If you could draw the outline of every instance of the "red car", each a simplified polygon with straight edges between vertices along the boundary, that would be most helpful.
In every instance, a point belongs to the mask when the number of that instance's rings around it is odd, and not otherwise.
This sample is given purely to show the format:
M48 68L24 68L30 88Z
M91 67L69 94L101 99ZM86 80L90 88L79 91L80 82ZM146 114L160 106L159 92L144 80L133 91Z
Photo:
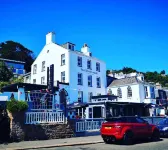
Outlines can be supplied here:
M124 117L120 117L108 118L102 125L100 131L101 131L101 135L105 143L109 144L116 141L117 140L123 140L124 144L132 144L135 138L136 139L141 139L149 138L156 141L160 139L160 133L158 128L156 127L158 126L148 124L148 122L143 119L139 117L130 117L122 116Z

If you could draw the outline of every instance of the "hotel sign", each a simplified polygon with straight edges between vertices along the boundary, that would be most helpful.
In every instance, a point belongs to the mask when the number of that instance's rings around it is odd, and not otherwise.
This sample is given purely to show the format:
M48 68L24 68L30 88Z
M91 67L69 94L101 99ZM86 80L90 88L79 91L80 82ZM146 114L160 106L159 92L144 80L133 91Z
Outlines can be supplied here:
M97 72L90 71L90 70L80 68L82 69L80 70L90 73L97 74Z

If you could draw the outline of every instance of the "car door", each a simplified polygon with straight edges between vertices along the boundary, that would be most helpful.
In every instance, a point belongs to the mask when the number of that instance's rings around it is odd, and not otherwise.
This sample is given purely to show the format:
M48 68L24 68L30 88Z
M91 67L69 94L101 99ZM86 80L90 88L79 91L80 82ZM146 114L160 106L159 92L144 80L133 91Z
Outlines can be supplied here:
M144 136L148 137L150 133L150 127L148 123L144 120L141 118L137 117L136 119L137 121L139 133L141 137L146 137Z

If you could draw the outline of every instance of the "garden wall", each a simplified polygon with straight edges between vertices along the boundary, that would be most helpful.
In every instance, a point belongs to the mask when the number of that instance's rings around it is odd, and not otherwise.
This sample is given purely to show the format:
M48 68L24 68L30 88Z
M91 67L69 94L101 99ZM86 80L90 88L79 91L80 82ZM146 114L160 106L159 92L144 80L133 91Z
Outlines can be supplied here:
M71 123L63 124L43 124L31 125L25 124L24 118L25 120L24 112L19 112L21 113L16 113L14 114L8 113L11 121L10 124L10 130L11 128L10 137L12 141L15 141L32 140L45 140L50 139L65 138L69 138L74 136L74 127L72 127Z

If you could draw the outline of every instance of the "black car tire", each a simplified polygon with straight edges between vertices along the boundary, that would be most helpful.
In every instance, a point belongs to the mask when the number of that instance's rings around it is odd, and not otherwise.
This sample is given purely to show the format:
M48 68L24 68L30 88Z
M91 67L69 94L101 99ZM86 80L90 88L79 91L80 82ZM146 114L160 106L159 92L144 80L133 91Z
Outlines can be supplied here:
M152 134L151 140L154 141L159 141L160 139L160 132L158 130L154 130Z
M132 131L129 131L125 132L123 139L123 144L126 145L132 145L133 143L133 136L134 136Z
M104 143L107 144L112 144L112 140L111 142L110 138L103 138Z

